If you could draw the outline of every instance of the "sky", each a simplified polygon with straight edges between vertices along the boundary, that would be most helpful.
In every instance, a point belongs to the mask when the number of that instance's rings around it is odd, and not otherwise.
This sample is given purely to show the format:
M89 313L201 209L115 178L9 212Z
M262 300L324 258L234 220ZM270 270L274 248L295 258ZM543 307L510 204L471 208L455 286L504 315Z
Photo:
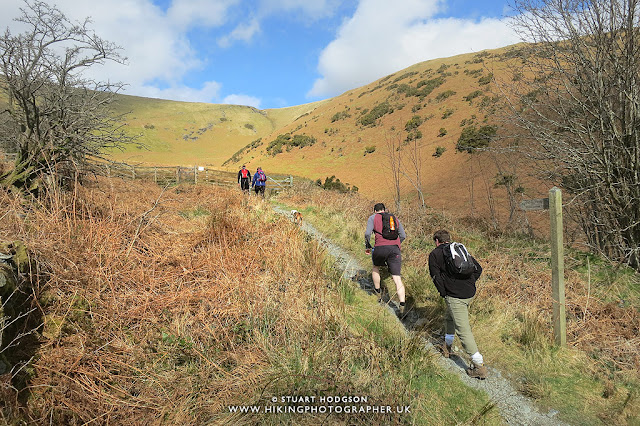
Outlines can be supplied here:
M303 104L336 96L422 61L506 46L521 41L508 24L509 0L94 0L44 0L59 9L72 21L81 21L90 16L95 34L120 46L127 65L112 63L90 69L91 77L104 81L118 81L126 84L124 94L181 101L248 105L261 109L278 108ZM22 31L14 19L25 6L24 0L0 0L0 27L16 34Z

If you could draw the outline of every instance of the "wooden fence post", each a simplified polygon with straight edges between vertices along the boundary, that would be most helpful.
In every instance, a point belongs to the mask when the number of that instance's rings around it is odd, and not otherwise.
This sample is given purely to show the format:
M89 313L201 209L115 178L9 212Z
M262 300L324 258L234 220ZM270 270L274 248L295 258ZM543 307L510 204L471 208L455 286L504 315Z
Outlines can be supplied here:
M135 180L136 178L135 166L131 166L132 170L132 180Z
M291 175L289 175L289 186L292 187L293 187L293 176Z
M562 206L562 194L559 188L553 187L549 192L549 204L551 231L551 256L552 278L553 318L555 343L560 346L566 346L566 318L565 295L564 270L563 229Z
M196 166L194 166L194 184L197 185L197 175L198 169L197 171L198 167Z
M180 182L180 166L177 166L176 173L176 183L179 184Z

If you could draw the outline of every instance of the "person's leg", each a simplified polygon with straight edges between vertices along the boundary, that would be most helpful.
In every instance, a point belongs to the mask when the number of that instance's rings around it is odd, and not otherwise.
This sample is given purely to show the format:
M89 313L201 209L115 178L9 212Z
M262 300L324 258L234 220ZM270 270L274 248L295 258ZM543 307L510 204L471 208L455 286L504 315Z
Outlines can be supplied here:
M448 300L447 302L448 297L445 298L446 308L444 318L445 346L446 344L448 350L450 349L453 343L455 335L455 323L452 315L450 310Z
M447 296L446 300L455 323L455 329L462 343L464 349L471 357L472 363L471 367L467 369L467 374L472 377L480 379L486 379L488 375L488 371L484 364L483 356L480 353L471 330L468 317L468 307L473 298L459 299Z
M397 293L400 303L403 304L405 303L405 288L402 282L401 277L400 275L392 275L392 278L396 286Z
M401 275L401 265L402 259L400 249L398 246L388 246L389 251L385 261L396 287L396 291L400 304L400 314L405 315L405 288L402 282Z
M454 323L455 331L460 339L465 350L469 355L473 355L479 351L470 327L468 313L468 305L472 299L460 299L448 296L446 299L448 310Z
M376 292L377 293L381 292L380 291L381 278L380 273L379 266L374 265L372 268L372 278Z

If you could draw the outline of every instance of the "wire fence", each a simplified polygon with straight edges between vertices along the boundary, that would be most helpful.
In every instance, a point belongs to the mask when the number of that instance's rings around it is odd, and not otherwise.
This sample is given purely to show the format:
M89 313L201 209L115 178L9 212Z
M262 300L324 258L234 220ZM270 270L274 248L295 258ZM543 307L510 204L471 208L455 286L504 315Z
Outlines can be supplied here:
M222 186L237 186L237 173L200 166L143 166L117 162L102 162L100 163L92 163L91 170L98 175L129 180L142 179L152 181L162 186L186 183L199 184L214 184ZM277 175L267 175L267 187L271 190L279 191L293 186L293 176L279 174ZM0 151L0 161L9 163L16 160L17 154Z
M233 186L237 185L237 173L200 166L187 167L183 166L137 166L124 163L104 163L101 167L104 171L104 176L135 180L140 179L151 180L157 184L164 186L184 183L203 184L214 184L224 186ZM267 184L273 190L279 191L293 186L293 176L289 175L267 175Z

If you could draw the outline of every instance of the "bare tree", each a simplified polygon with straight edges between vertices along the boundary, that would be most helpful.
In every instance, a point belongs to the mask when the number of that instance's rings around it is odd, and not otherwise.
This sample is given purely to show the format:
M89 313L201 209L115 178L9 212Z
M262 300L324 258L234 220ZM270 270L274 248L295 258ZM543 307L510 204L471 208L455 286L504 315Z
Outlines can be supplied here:
M0 177L2 185L38 193L44 176L54 176L57 181L76 176L77 171L85 167L88 160L101 156L105 148L116 147L133 140L123 132L120 117L109 109L114 95L123 85L119 83L101 82L82 77L87 68L110 61L124 63L117 46L96 36L89 28L90 20L74 24L57 8L41 1L26 0L22 13L16 20L24 24L26 28L23 34L13 35L8 28L0 39L0 88L8 95L8 106L2 113L0 132L3 145L13 147L18 154L14 169Z
M422 208L425 208L425 201L422 186L422 161L420 148L418 142L418 138L415 138L409 142L408 149L405 150L406 154L404 159L400 158L400 172L411 184L416 190L420 198Z
M514 21L515 27L529 44L519 50L521 66L515 70L512 79L505 87L514 121L527 141L520 146L539 166L540 176L568 191L573 198L571 205L577 209L577 216L593 249L640 269L640 19L639 0L515 0L515 8L518 14Z
M400 185L401 181L401 162L400 149L401 143L400 136L397 134L393 135L385 134L387 152L388 166L390 170L393 184L393 194L397 213L400 209L401 205L401 189Z

